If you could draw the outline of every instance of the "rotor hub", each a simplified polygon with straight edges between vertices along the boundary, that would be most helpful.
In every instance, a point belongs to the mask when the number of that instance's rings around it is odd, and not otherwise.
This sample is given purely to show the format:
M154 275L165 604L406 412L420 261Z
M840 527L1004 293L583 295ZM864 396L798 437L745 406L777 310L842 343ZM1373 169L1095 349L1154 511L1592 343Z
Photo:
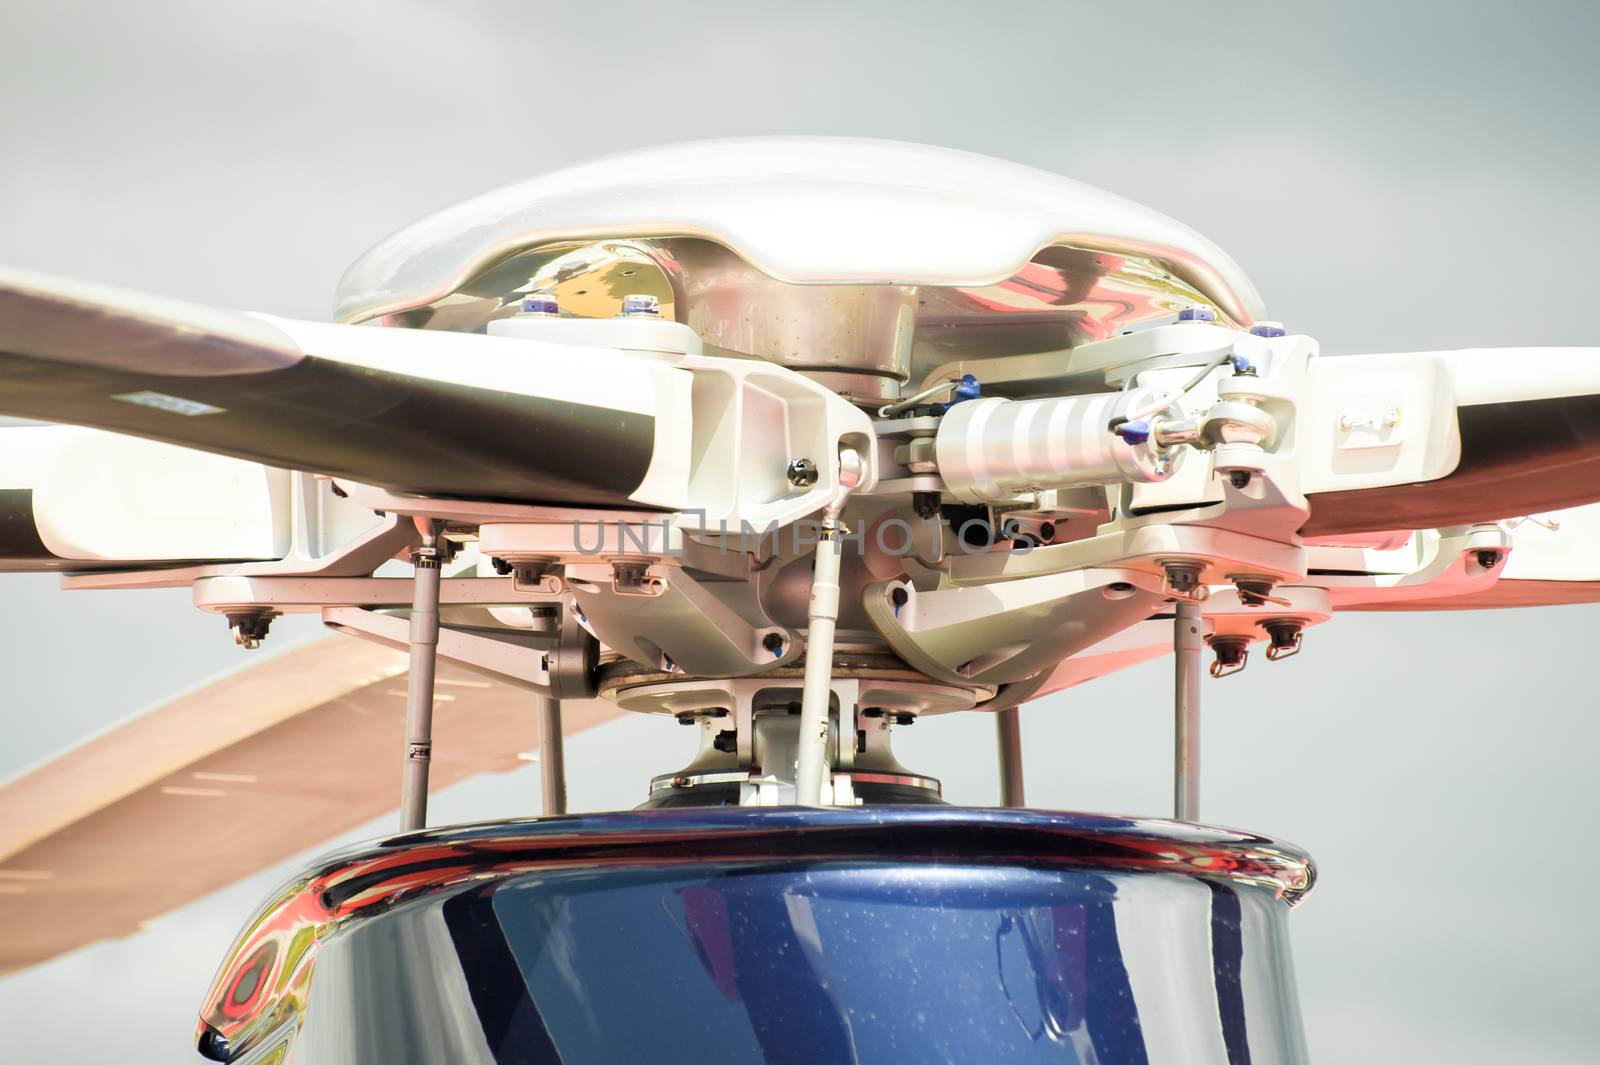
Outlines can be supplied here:
M793 805L801 718L803 662L750 678L694 678L647 669L630 662L611 662L602 667L598 691L627 710L674 715L680 723L700 729L700 748L689 766L653 778L646 807L721 805ZM835 655L828 716L827 769L821 801L833 806L942 804L940 781L901 766L891 751L891 737L895 729L911 726L920 716L969 709L993 693L990 689L932 682L889 655L851 652Z

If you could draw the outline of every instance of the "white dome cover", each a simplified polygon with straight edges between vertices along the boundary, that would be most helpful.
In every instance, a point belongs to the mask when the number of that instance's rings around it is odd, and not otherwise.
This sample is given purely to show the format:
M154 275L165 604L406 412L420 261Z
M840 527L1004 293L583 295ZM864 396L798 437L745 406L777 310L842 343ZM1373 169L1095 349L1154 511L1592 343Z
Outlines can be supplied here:
M1216 246L1186 226L1128 200L1053 173L964 151L883 140L824 137L765 137L691 142L608 156L491 192L420 220L380 241L349 268L337 289L336 314L340 321L360 321L430 303L452 292L480 270L524 248L556 240L680 235L702 237L723 244L775 279L800 284L902 284L977 287L1010 278L1044 246L1062 245L1154 258L1201 292L1233 320L1245 325L1266 315L1260 297L1239 266Z

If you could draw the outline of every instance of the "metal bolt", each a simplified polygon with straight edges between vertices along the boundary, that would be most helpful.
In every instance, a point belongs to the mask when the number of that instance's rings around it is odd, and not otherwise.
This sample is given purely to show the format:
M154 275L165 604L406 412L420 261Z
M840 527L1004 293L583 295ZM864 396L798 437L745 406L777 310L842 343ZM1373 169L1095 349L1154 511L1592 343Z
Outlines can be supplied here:
M1269 661L1276 661L1295 655L1301 650L1302 640L1303 622L1296 619L1273 619L1262 623L1262 628L1267 632L1269 639L1269 647L1266 654Z
M1214 636L1208 641L1216 657L1209 670L1211 677L1218 678L1226 676L1242 671L1248 660L1248 638L1241 636Z
M1125 443L1131 446L1140 445L1148 441L1151 435L1151 427L1150 422L1143 420L1125 421L1117 425L1113 431L1123 439Z
M1479 566L1485 569L1492 569L1499 565L1501 559L1501 555L1498 551L1490 549L1476 551L1476 560Z
M763 637L762 646L776 657L781 657L785 647L784 637L780 633L772 632Z
M245 614L228 615L227 620L236 644L244 649L251 650L258 648L267 636L273 614L268 613L251 613Z
M1274 321L1259 321L1250 328L1249 333L1257 337L1270 338L1282 337L1286 335L1285 329L1282 323Z
M549 318L559 316L559 305L555 296L548 294L534 294L523 297L520 304L519 316Z
M1209 305L1198 304L1180 309L1177 318L1178 322L1209 322L1214 323L1216 319L1216 310Z
M1179 561L1165 563L1165 569L1170 587L1178 595L1187 597L1196 592L1201 585L1202 565L1194 562Z
M728 716L728 709L720 707L711 707L679 711L675 715L676 720L683 725L693 725L704 719L716 719Z
M793 461L788 465L786 473L789 482L798 487L807 487L815 485L819 479L819 471L815 463L810 458L801 458Z
M1282 607L1290 607L1290 600L1272 595L1276 582L1270 578L1255 576L1232 576L1240 601L1245 607L1258 608L1270 603Z
M620 592L638 592L645 591L648 563L632 561L617 561L612 564L614 589Z
M1265 604L1273 588L1273 583L1269 580L1248 580L1240 579L1235 582L1241 602L1248 607L1259 607Z
M981 397L981 384L973 374L965 374L957 382L951 398L945 407L949 407L961 402Z
M621 317L638 317L657 318L661 317L660 304L657 296L646 294L630 294L624 296L621 309Z

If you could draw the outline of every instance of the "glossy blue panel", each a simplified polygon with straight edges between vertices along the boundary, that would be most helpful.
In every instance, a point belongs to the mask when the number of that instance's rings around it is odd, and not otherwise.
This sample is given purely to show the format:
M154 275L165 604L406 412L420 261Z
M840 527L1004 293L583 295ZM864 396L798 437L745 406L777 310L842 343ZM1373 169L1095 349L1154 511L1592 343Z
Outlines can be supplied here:
M566 819L420 833L333 860L306 880L298 897L328 909L316 947L298 970L265 967L259 979L301 989L289 1004L230 1034L247 1061L285 1050L303 1065L445 1061L490 1065L566 1062L1014 1062L1143 1063L1175 1060L1263 1065L1304 1060L1283 926L1286 890L1263 870L1293 868L1293 851L1255 838L1184 826L1021 812L895 809L871 811L690 811ZM560 855L531 860L532 840L556 840ZM480 861L467 876L460 848L470 841Z
M562 884L513 882L458 896L443 906L445 922L457 936L478 937L491 922L503 930L519 979L496 981L493 1008L498 1015L538 1015L556 1060L764 1060L770 1062L976 1060L981 1051L1014 1062L1079 1060L1072 1044L1092 1047L1099 1061L1145 1062L1143 1040L1114 926L1115 885L1102 877L954 868L933 871L882 866L768 872L716 870L690 883L648 872L562 877ZM525 1032L494 1048L502 1061L537 1060L521 1054Z

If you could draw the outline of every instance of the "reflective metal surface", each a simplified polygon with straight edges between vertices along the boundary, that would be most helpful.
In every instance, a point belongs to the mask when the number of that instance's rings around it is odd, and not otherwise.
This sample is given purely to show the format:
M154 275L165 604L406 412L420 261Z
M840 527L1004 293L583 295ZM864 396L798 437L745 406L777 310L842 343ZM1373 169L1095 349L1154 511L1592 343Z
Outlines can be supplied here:
M813 374L829 374L832 388L862 398L898 395L898 386L957 359L977 360L1064 349L1105 338L1138 323L1166 317L1207 297L1150 259L1057 246L1045 249L1012 276L994 284L967 288L881 284L791 284L765 274L727 247L699 237L675 236L538 244L489 266L437 301L384 316L386 324L453 331L482 331L488 322L514 315L530 292L553 296L568 316L614 318L628 294L655 294L664 316L688 324L712 352L758 357Z
M1197 233L1148 209L1061 176L965 152L883 141L800 137L705 142L626 154L564 170L483 196L408 226L378 244L352 266L340 283L337 313L345 322L380 318L392 325L478 331L533 292L557 295L565 314L609 318L632 292L658 296L664 315L689 325L713 349L759 357L830 377L837 390L863 400L886 396L945 362L1066 349L1199 302L1217 305L1223 321L1246 325L1265 312L1259 297L1236 263Z
M805 727L793 701L799 693L771 690L740 693L735 689L727 707L693 696L691 681L677 692L659 691L657 697L687 696L700 706L679 712L679 722L699 728L700 748L691 764L652 779L649 798L642 808L701 805L785 806L797 803L800 735ZM915 723L915 712L859 703L860 683L845 681L831 693L838 701L827 712L822 779L817 799L806 804L851 807L858 805L942 803L942 783L900 765L892 750L892 733Z
M1287 909L1310 888L1314 873L1300 851L1255 836L1172 823L1025 811L903 807L871 810L742 809L653 811L490 824L412 834L326 859L274 897L240 937L204 1006L201 1045L229 1060L316 1063L683 1061L852 1062L973 1061L1280 1063L1305 1061L1285 928Z
M548 173L438 212L387 236L352 265L340 282L336 310L340 320L358 321L436 302L491 264L539 243L674 235L699 236L730 247L766 275L795 284L898 284L967 287L995 286L1015 274L1042 249L1059 245L1150 259L1216 304L1228 317L1247 322L1264 316L1259 295L1233 259L1187 226L1103 190L1028 166L952 149L880 140L824 137L768 137L687 143L618 154Z

